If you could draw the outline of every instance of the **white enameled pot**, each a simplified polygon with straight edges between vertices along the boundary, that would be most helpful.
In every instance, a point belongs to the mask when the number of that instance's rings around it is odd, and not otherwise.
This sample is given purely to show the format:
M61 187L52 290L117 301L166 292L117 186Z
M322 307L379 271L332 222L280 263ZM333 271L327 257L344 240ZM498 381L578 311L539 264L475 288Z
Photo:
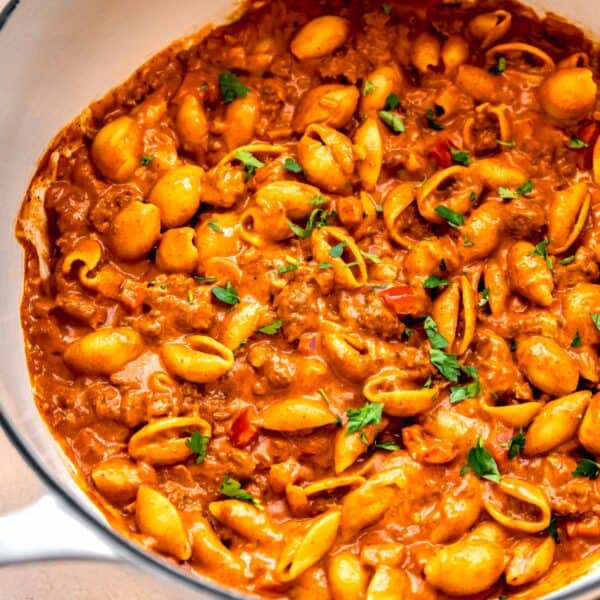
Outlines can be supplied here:
M153 54L174 40L189 35L206 24L223 22L237 2L230 0L126 0L11 0L3 11L4 2L0 0L0 266L0 421L11 440L48 488L48 493L32 505L0 517L0 565L20 561L63 558L107 560L123 558L196 592L198 598L240 598L244 597L209 581L188 575L155 555L148 554L112 530L101 514L74 483L69 466L41 419L33 401L25 360L19 316L19 307L22 290L23 256L14 234L17 211L39 158L54 135L92 101L122 81ZM579 24L592 35L600 38L600 15L598 0L529 0L529 4L539 9L558 13ZM548 596L548 600L566 599L591 600L600 596L600 566L595 572Z

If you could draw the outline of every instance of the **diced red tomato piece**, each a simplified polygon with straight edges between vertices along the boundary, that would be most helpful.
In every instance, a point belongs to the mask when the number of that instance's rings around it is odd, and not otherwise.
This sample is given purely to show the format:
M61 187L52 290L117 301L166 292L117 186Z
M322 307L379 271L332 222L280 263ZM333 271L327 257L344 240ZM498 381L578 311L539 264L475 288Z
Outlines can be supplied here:
M391 287L381 291L380 295L389 308L399 315L410 315L417 316L427 313L426 306L429 299L416 293L413 288L409 286L400 285Z
M447 140L441 140L430 148L428 153L436 162L439 168L445 168L450 167L453 163L449 145Z
M256 427L252 423L250 418L251 408L249 407L240 412L233 421L230 431L230 438L234 446L239 447L243 447L248 445L256 438L258 431Z

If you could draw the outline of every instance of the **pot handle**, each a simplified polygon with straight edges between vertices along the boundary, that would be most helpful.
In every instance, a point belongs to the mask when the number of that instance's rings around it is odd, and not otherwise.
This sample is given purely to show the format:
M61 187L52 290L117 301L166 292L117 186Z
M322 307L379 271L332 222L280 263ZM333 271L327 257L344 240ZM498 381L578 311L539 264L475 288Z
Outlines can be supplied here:
M0 516L0 566L17 563L35 561L69 559L98 560L118 560L118 556L108 543L80 520L58 499L47 492L34 502L24 507Z

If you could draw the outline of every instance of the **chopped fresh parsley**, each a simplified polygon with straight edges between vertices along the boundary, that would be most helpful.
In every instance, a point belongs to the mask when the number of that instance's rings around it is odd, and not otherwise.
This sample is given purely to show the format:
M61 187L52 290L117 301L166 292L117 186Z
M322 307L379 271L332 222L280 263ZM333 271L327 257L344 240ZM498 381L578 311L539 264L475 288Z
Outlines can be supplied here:
M329 255L334 258L338 258L342 256L344 249L348 244L348 242L344 240L329 249Z
M560 544L561 541L560 538L557 527L557 522L556 517L552 517L549 526L547 530L548 535L550 535L554 540L556 544Z
M451 147L450 151L453 162L457 164L465 166L469 166L471 162L470 156L468 152L463 150L457 150Z
M144 154L141 159L140 162L141 166L146 166L150 165L154 158L154 156L152 155Z
M471 240L470 236L466 235L465 235L463 239L463 245L466 247L471 247L475 245L473 241Z
M517 198L518 195L516 191L512 190L509 188L502 186L500 186L498 190L499 196L503 199L512 199Z
M479 303L478 301L478 306L481 307L485 305L488 302L490 290L489 288L485 288L481 293Z
M382 261L380 260L382 259L377 256L371 253L367 252L361 250L360 252L363 257L367 259L376 264L380 264Z
M244 165L245 175L245 180L247 180L251 177L256 173L256 169L265 166L265 164L248 151L242 150L237 150L234 155L236 159L240 161Z
M566 266L574 262L576 256L572 255L568 257L566 257L564 258L559 261L559 264L563 266Z
M430 361L446 379L453 382L457 382L461 371L456 355L454 354L447 353L437 348L430 348L429 353Z
M238 77L231 72L226 70L220 73L218 79L222 98L224 103L229 103L238 98L245 98L248 94L250 90L240 81Z
M594 324L599 331L600 329L600 314L595 313L591 313L591 318Z
M425 115L428 122L428 126L433 130L440 131L444 129L443 124L436 120L436 115L433 109L427 109Z
M392 9L391 5L387 4L382 4L381 6L383 13L389 16L391 13Z
M449 285L450 282L446 279L441 278L434 276L428 276L424 282L423 287L427 289L430 289L442 287Z
M196 464L201 464L204 460L206 456L210 437L206 435L202 434L197 431L193 431L190 436L185 442L186 446L194 453L197 455L196 460Z
M404 337L408 340L411 336L413 332L414 331L410 328L406 327L403 332Z
M505 71L507 66L507 61L505 56L499 56L497 60L496 64L489 68L489 72L494 75L501 75Z
M207 82L203 82L199 87L198 85L198 91L202 92L203 91L207 90L209 88L209 84Z
M507 449L509 458L512 459L518 456L521 452L525 446L526 440L525 436L522 429L519 430L510 440L502 445Z
M423 385L423 389L431 389L433 384L432 376L430 374L427 379Z
M289 157L286 157L283 164L283 169L298 174L303 172L302 166L295 160Z
M188 290L187 291L187 297L188 301L190 304L194 303L195 299L193 291L190 289Z
M247 344L249 340L247 339L249 338L244 338L240 343L237 348L236 347L233 351L234 355L238 354Z
M311 205L314 206L320 206L327 203L327 200L320 194L316 194L311 200Z
M445 206L441 205L435 207L435 212L447 221L449 225L457 227L464 225L464 215L460 214Z
M218 233L223 233L223 229L220 227L218 223L214 221L211 221L208 223L208 227L212 230Z
M498 483L501 477L496 461L491 454L482 444L481 438L478 437L476 445L470 449L467 458L468 467L477 477L486 479Z
M318 264L318 268L321 269L327 269L332 268L332 264L328 262L322 262Z
M194 276L194 280L199 284L213 283L213 282L217 281L217 277L212 276L208 277Z
M375 447L378 449L386 450L391 452L396 451L402 449L398 445L393 442L387 441L383 441L381 442L376 442Z
M395 93L391 92L387 97L385 103L385 110L393 110L399 107L400 105L400 101L398 97Z
M228 475L226 475L223 480L219 488L220 493L225 496L258 505L258 502L252 495L242 488L239 482Z
M328 213L323 209L315 208L310 214L305 227L303 228L290 221L288 224L293 233L301 239L307 239L315 228L319 228L327 225L327 219L334 214L332 213Z
M280 319L275 321L262 327L257 329L258 332L269 335L273 335L277 333L282 326L284 322Z
M226 304L234 305L240 302L239 293L233 288L232 284L228 281L225 287L215 286L211 288L212 293L217 299Z
M437 324L432 317L428 316L424 322L424 329L427 336L431 344L432 348L437 349L443 349L448 347L448 342L444 336L439 333Z
M474 398L480 395L482 390L477 372L474 366L465 365L460 368L465 374L473 379L472 383L460 386L451 386L450 403L455 404L461 402L467 399Z
M580 331L577 331L571 342L571 347L576 348L581 346L582 344L581 338L579 332Z
M154 281L150 281L148 282L147 283L147 287L152 287L156 286L156 282Z
M377 86L372 82L368 80L365 80L363 86L362 90L362 94L363 96L367 96L372 93L377 89Z
M505 141L498 139L496 139L496 143L499 145L507 147L511 149L515 148L516 144L517 143L513 140Z
M551 241L546 239L539 243L535 245L535 249L529 255L535 255L540 256L545 259L546 264L549 270L553 270L554 266L552 260L549 256L547 252L547 247Z
M406 130L402 118L398 114L388 111L382 111L377 112L380 119L392 132L397 134L402 133Z
M529 180L527 181L517 188L517 192L522 196L525 196L533 191L534 187L533 181Z
M361 431L365 427L369 425L378 425L381 421L383 407L383 403L373 403L367 402L364 406L358 409L349 409L345 412L348 418L346 435Z
M569 148L578 150L579 149L588 148L589 144L585 142L585 141L574 135L573 135L570 140L568 144Z
M589 458L583 458L578 461L577 468L571 473L576 477L586 477L592 480L597 479L600 472L600 464L597 462Z
M300 261L291 257L287 257L286 260L289 264L286 266L280 267L278 268L278 272L279 274L283 274L289 272L294 271L299 268L300 262Z

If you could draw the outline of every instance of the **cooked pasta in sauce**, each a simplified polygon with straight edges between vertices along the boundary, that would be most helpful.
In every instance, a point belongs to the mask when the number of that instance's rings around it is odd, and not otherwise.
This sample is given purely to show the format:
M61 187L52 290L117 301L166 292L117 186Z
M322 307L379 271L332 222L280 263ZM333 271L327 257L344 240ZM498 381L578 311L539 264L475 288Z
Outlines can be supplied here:
M243 18L191 44L173 46L147 64L131 80L88 109L56 139L42 163L23 208L18 233L27 250L22 318L36 400L53 433L79 470L83 485L120 532L185 567L252 595L298 599L537 598L590 570L600 547L600 395L595 394L600 378L600 151L596 75L598 56L579 30L553 15L541 20L528 8L508 3L324 1L292 2L252 2Z

